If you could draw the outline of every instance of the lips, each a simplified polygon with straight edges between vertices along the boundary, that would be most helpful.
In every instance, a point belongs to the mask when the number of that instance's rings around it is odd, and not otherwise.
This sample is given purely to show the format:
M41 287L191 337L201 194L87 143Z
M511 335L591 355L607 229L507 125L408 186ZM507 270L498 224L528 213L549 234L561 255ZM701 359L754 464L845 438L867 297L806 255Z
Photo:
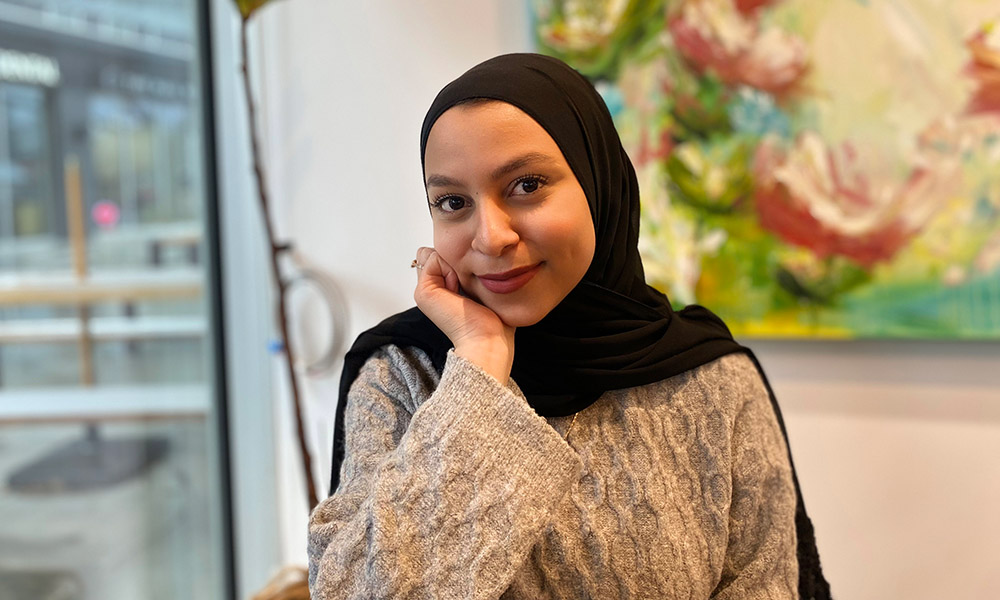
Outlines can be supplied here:
M541 267L542 263L523 267L500 273L479 275L477 277L484 288L491 292L501 294L508 294L518 290L529 282L537 273Z

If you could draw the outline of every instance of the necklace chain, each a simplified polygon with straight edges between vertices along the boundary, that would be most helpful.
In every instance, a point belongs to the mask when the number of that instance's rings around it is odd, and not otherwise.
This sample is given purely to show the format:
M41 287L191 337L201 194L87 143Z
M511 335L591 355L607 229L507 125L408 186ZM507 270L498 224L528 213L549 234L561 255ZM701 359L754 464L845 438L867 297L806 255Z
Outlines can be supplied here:
M570 425L567 429L566 433L564 437L564 440L568 441L569 436L571 431L572 431L574 425L579 414L579 412L575 413Z

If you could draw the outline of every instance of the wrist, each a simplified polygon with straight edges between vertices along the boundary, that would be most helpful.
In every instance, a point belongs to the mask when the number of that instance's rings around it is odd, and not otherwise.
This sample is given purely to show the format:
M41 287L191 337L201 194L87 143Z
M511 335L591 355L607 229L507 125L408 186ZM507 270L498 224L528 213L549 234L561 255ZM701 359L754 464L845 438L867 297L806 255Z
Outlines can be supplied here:
M455 354L473 363L495 378L502 384L506 384L509 378L513 360L513 330L511 330L510 335L498 338L461 341L455 345Z

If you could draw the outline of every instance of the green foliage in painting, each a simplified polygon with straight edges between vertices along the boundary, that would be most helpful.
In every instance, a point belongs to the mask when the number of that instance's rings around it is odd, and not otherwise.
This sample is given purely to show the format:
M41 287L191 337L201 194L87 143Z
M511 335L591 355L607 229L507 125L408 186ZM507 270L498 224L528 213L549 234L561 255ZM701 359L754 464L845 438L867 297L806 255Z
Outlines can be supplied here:
M672 197L708 213L728 213L733 211L740 202L748 199L752 191L752 181L748 172L749 159L752 149L746 140L737 137L715 136L710 140L701 141L693 140L677 145L666 161L666 168L671 184Z
M658 16L664 11L665 0L632 0L613 2L598 0L556 0L552 2L536 2L536 9L540 15L537 42L543 50L572 64L582 73L594 79L614 79L622 61L652 43L660 32Z

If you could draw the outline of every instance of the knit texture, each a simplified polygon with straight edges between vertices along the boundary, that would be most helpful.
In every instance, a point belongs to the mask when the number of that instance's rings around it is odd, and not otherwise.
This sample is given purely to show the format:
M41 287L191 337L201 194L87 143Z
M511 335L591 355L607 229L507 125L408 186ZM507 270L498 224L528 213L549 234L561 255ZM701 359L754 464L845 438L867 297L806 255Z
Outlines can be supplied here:
M339 490L313 510L309 535L309 582L314 600L352 598L601 599L649 598L796 599L798 572L794 523L795 496L784 442L758 371L744 354L729 355L668 380L636 388L608 392L578 416L567 441L562 437L574 417L542 419L529 407L513 380L503 385L471 363L450 353L440 378L422 351L387 346L368 360L351 389L346 410L346 453Z

